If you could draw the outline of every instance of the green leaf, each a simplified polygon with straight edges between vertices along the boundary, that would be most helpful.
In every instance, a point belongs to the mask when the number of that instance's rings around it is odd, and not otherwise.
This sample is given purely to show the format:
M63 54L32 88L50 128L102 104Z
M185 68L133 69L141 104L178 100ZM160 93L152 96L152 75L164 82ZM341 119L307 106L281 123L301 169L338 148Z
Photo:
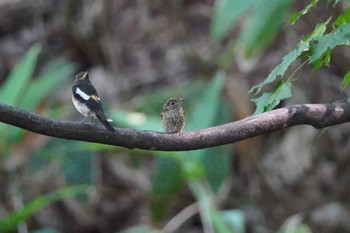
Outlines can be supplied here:
M323 23L317 24L315 28L311 34L306 36L307 37L303 39L304 41L316 38L319 36L325 35L324 34L331 19L330 17L328 20Z
M92 160L94 152L104 150L100 148L93 150L89 148L97 144L80 142L76 141L69 141L51 140L31 159L30 163L31 167L31 171L34 173L46 167L49 163L53 162L60 165L63 171L65 182L70 185L85 184L91 184L93 175ZM61 156L56 156L59 154Z
M230 147L224 146L209 148L203 151L203 156L202 163L204 167L205 176L214 192L217 192L221 186L225 178L230 174L232 155ZM231 112L228 105L223 101L219 110L218 110L216 119L219 119L218 124L224 123L230 121Z
M330 49L332 49L340 45L349 45L350 33L350 24L342 24L337 28L333 31L323 36L320 36L316 38L315 39L316 44L312 47L312 54L310 57L310 62L313 62L320 58L325 53Z
M291 63L295 61L301 54L309 49L309 40L305 41L300 41L298 45L297 44L296 49L291 52L284 57L283 58L281 63L275 67L264 81L257 85L252 87L249 91L251 94L251 92L255 92L255 94L259 93L264 86L271 83L275 81L277 77L281 76L282 77L287 70Z
M206 178L214 192L216 192L222 184L223 180L226 178L230 171L230 167L227 165L230 164L232 155L229 150L224 146L200 150L183 152L185 155L182 160L182 168L186 181ZM214 79L207 87L200 97L200 101L196 107L195 107L190 119L188 119L188 128L195 129L206 128L215 125L224 123L229 121L231 113L229 106L221 99L221 93L224 83L224 74L220 72L216 74Z
M153 172L152 179L151 204L151 210L152 218L155 222L159 222L165 217L166 211L170 203L180 190L182 182L182 175L179 160L174 158L174 156L170 157L162 156L157 159Z
M246 24L241 34L239 41L244 47L248 57L252 55L257 52L270 43L275 34L277 30L281 26L287 11L289 8L291 1L289 0L280 0L268 1L260 0L255 2L252 13L248 19L246 20Z
M348 85L349 85L350 81L350 69L346 74L343 79L343 81L341 85L341 88L343 92Z
M300 17L305 15L306 14L311 10L316 7L316 6L318 2L318 0L311 0L313 1L309 4L302 10L298 12L293 13L289 20L290 25L291 24L294 24Z
M251 8L255 4L256 0L234 0L236 1L228 0L219 0L214 8L213 19L211 25L211 36L215 39L220 39L227 35L227 34L233 25L243 13Z
M210 127L221 122L226 119L219 118L224 115L218 116L219 108L224 108L223 103L220 98L222 89L224 84L224 74L220 72L216 74L216 75L213 81L208 84L201 96L200 101L196 107L187 122L188 126L191 130L205 128ZM201 150L197 150L184 152L185 156L182 161L183 171L187 178L195 179L195 174L201 176L203 175L203 171L207 171L203 162L206 156L209 156L206 149ZM197 167L197 170L192 168Z
M28 111L34 111L38 105L44 98L46 96L51 92L57 89L57 87L60 87L63 80L72 75L75 67L70 63L68 63L62 60L55 60L45 66L50 68L45 71L29 85L27 90L23 93L23 97L19 103L19 107Z
M61 200L66 198L70 198L79 195L85 194L88 190L90 186L82 185L78 185L80 186L75 186L64 188L48 194L40 196L28 203L21 209L12 213L5 218L0 220L0 233L4 233L13 231L17 226L20 223L26 220L38 211L44 207L55 201Z
M350 7L348 7L344 13L338 16L334 23L334 25L339 26L342 24L349 24L350 22Z
M219 108L222 103L220 98L225 79L224 72L218 72L215 76L212 82L207 85L203 91L199 102L191 116L187 121L188 126L191 130L200 129L206 128L212 126L216 123L216 119L217 113Z
M288 54L283 57L282 62L273 69L265 80L259 84L252 87L249 91L249 93L254 93L254 95L258 94L262 89L265 86L275 81L278 77L282 78L285 73L288 69L291 64L297 59L305 54L308 55L310 50L311 42L316 38L318 38L323 35L326 30L328 22L329 24L330 19L329 18L326 22L319 24L317 24L314 30L311 34L307 36L297 44L295 49ZM266 95L263 97L265 98L268 96Z
M32 76L36 65L38 56L41 50L41 45L35 44L30 48L16 66L10 73L6 79L0 90L0 98L2 102L8 105L15 106L17 103L18 99L22 96L25 89L28 85L29 80Z
M312 71L314 72L321 68L321 67L325 66L329 66L331 53L332 51L333 50L329 49L324 53L322 54L320 58L314 61L312 65L313 65L313 67Z
M28 50L17 64L11 71L3 84L0 88L0 100L5 104L13 106L17 106L18 102L25 92L31 78L34 71L41 48L39 44L35 44ZM9 139L13 136L10 135L16 130L18 133L19 128L14 128L8 125L1 123L0 126L0 132L3 132L2 137L0 144L0 148L4 151L13 143L9 143ZM8 153L1 153L0 157L2 156Z
M261 96L251 100L257 105L256 110L253 114L257 114L271 110L279 104L281 100L289 98L291 95L291 82L287 81L288 82L283 82L282 80L277 84L272 92L267 92L265 93Z
M72 75L74 69L74 65L65 61L61 60L56 60L47 64L44 68L44 72L37 78L31 82L27 84L29 86L22 90L22 94L18 101L19 108L32 112L34 112L40 103L48 95L59 87L63 81L63 80ZM10 133L10 138L13 142L19 140L24 133L23 129L17 128L13 128Z
M254 53L260 50L270 42L274 36L277 30L281 25L292 0L277 0L273 1L257 0L221 0L215 5L211 27L211 34L214 39L221 39L228 34L233 26L242 15L248 18L244 21L248 23L243 27L241 36L240 37L240 42L244 47L247 55L250 56Z

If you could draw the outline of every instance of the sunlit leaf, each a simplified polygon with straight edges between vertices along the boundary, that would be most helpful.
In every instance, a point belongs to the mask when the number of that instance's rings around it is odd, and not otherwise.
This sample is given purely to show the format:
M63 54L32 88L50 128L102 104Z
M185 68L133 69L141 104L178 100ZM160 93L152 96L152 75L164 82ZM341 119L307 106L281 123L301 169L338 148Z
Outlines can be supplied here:
M300 17L305 15L306 14L311 10L316 7L316 6L318 2L318 0L312 0L312 2L306 6L303 10L293 13L291 17L289 18L289 22L290 24L294 24Z
M348 7L344 13L338 16L339 17L335 20L334 25L339 26L342 24L349 24L350 22L350 7Z

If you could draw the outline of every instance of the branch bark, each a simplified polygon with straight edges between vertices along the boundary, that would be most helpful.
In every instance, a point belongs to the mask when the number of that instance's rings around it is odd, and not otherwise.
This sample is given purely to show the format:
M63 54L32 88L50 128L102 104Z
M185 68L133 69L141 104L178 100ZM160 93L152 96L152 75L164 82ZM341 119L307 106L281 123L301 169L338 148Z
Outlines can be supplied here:
M15 126L36 133L58 138L98 143L123 147L131 149L135 148L148 150L171 151L179 151L192 150L217 146L232 143L249 138L268 133L292 126L304 124L313 126L318 129L334 125L345 123L350 121L350 103L342 101L326 104L312 104L294 105L278 109L257 115L251 116L244 119L226 124L205 129L184 132L183 135L173 134L165 134L160 132L150 131L144 131L122 128L116 128L116 132L109 132L103 126L51 119L47 117L27 112L20 109L3 104L0 104L0 122Z

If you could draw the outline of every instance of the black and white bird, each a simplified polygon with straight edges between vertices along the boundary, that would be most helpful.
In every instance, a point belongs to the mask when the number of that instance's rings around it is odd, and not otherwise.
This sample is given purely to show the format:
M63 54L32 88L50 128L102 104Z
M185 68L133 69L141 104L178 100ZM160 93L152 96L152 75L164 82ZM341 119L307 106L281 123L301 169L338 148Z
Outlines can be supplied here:
M107 130L114 132L115 130L105 115L102 106L101 102L96 90L92 84L89 79L88 72L81 72L76 75L74 83L72 89L72 100L75 107L81 114L85 116L84 121L89 118L94 118L98 118Z

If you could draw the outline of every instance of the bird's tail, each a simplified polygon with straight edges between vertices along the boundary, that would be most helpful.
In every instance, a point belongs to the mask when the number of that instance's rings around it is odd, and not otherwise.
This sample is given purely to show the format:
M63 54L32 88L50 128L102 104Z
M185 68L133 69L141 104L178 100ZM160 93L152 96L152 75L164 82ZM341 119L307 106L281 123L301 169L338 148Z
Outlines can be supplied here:
M113 126L109 123L109 119L107 119L105 115L104 116L103 112L98 112L100 113L96 113L96 116L101 122L105 127L108 130L112 132L115 132L115 130Z

